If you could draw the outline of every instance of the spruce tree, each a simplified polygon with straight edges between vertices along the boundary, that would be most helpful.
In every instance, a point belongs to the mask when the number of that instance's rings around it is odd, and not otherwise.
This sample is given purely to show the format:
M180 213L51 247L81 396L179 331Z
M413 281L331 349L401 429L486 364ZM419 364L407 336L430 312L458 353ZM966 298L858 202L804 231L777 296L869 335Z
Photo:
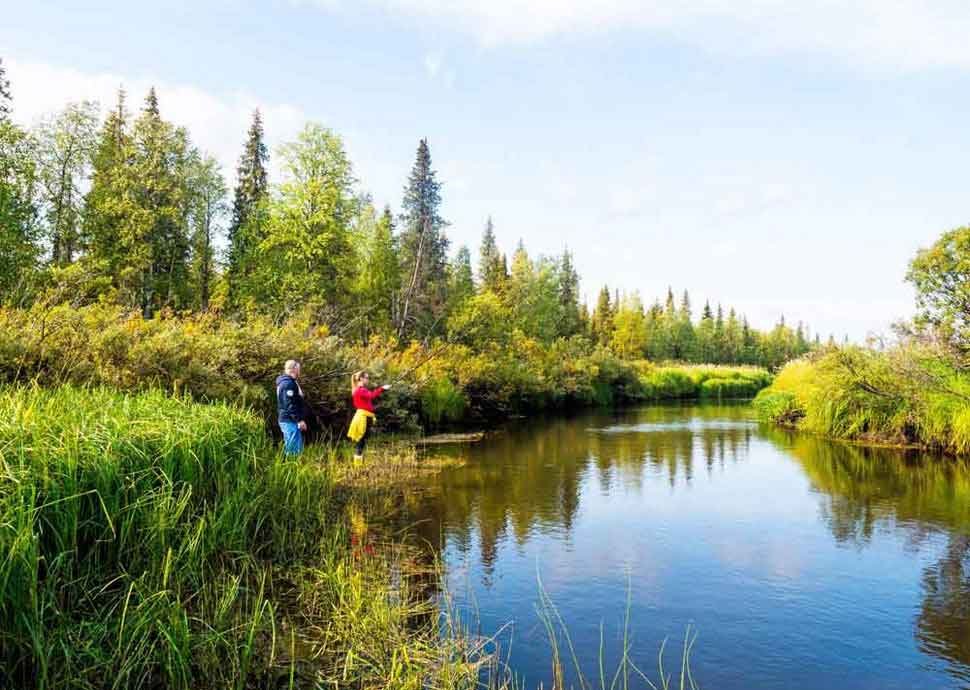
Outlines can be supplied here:
M611 301L610 292L608 286L603 286L598 295L596 306L591 318L591 328L594 339L599 343L603 345L608 345L612 340L614 328L614 305Z
M742 344L742 336L739 323L735 309L732 307L729 312L725 328L726 357L728 362L732 364L737 364L740 360Z
M557 267L558 294L560 314L557 334L566 338L581 332L581 322L579 306L579 276L574 266L571 254L567 249L560 258Z
M474 295L475 289L470 251L467 246L461 246L458 250L449 267L449 285L448 289L449 311L453 312L458 309L470 298Z
M109 279L116 288L126 253L121 241L122 229L134 213L135 196L131 174L131 164L134 153L129 126L125 91L119 90L115 106L108 114L98 136L92 160L91 185L85 198L81 242L83 248L87 253L86 259L91 265L92 272Z
M706 301L702 310L702 314L695 333L695 345L691 357L695 361L708 363L714 361L714 353L715 349L714 344L715 339L714 332L714 317L709 301Z
M664 310L667 317L672 320L676 317L676 310L674 294L672 288L673 287L668 287Z
M268 184L267 165L269 158L260 111L256 109L253 114L246 142L237 167L237 178L228 233L228 243L226 273L227 296L230 307L238 307L244 296L252 292L251 277L256 267L258 247L266 235L266 220L265 205L268 199Z
M426 139L421 139L416 154L416 158L404 191L399 242L403 282L398 328L399 336L411 332L425 332L439 324L447 306L447 260L448 240L443 231L447 224L440 214L441 188L432 165L430 150Z
M713 362L722 364L725 360L726 349L725 328L722 305L718 303L714 325L713 344Z
M151 87L141 115L134 124L132 134L134 146L132 162L136 211L122 231L122 240L127 255L122 273L122 292L131 303L138 305L147 317L163 307L182 308L190 301L188 274L189 245L187 176L192 153L186 133L162 119L155 89Z
M502 257L497 245L491 216L488 216L479 251L479 266L478 271L480 284L483 290L489 290L499 295L504 288L507 278Z

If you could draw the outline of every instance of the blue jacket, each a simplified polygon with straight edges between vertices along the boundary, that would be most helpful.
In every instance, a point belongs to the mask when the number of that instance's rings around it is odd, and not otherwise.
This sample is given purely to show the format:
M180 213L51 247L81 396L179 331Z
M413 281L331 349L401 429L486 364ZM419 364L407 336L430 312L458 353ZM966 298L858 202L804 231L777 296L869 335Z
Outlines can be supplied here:
M289 375L283 374L276 378L276 387L278 406L278 421L284 422L298 423L307 419L308 409L302 390L295 379Z

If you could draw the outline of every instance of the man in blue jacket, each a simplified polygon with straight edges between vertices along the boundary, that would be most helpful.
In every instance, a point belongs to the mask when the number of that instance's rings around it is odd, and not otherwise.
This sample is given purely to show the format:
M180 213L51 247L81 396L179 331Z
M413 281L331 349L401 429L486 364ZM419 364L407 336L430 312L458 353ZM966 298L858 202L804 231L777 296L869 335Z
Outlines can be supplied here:
M289 360L285 362L284 373L276 378L276 387L278 406L278 423L283 434L285 455L299 455L303 449L303 434L307 429L306 421L308 409L302 389L298 382L301 370L301 364L295 360Z

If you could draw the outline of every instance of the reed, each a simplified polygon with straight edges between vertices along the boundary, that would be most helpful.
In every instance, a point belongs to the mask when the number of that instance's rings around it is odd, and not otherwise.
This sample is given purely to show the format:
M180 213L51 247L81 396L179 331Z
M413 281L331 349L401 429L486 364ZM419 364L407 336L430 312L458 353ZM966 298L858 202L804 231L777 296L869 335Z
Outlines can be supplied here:
M758 394L753 403L761 419L833 438L887 445L926 447L958 455L970 454L970 378L962 368L955 366L939 353L922 347L901 345L885 350L876 350L856 347L832 348L790 363L781 370L772 385Z
M461 679L460 669L469 662L458 643L446 645L429 619L429 602L411 591L413 580L406 555L361 558L353 552L342 505L335 497L332 473L326 463L287 460L277 452L256 415L223 404L201 405L155 392L127 395L103 389L63 387L53 390L26 388L0 391L0 646L0 687L47 688L161 687L172 688L240 688L327 678L344 687L421 687L420 680L438 675Z

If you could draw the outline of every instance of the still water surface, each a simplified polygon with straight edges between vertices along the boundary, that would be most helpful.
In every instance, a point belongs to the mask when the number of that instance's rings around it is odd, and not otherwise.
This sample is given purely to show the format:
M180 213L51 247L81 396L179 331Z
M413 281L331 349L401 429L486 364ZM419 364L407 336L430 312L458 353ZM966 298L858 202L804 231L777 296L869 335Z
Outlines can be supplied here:
M513 669L530 687L549 680L549 640L538 616L538 574L569 628L584 674L597 679L601 625L607 665L619 655L623 621L629 600L634 661L655 678L657 650L669 638L667 666L676 670L685 629L690 625L698 634L692 657L693 675L703 689L815 689L970 688L970 471L955 462L838 444L757 424L746 405L727 406L662 406L531 423L508 431L473 447L440 451L464 455L469 462L433 478L410 503L418 536L434 545L445 563L449 588L465 611L474 610L482 635L498 632Z

